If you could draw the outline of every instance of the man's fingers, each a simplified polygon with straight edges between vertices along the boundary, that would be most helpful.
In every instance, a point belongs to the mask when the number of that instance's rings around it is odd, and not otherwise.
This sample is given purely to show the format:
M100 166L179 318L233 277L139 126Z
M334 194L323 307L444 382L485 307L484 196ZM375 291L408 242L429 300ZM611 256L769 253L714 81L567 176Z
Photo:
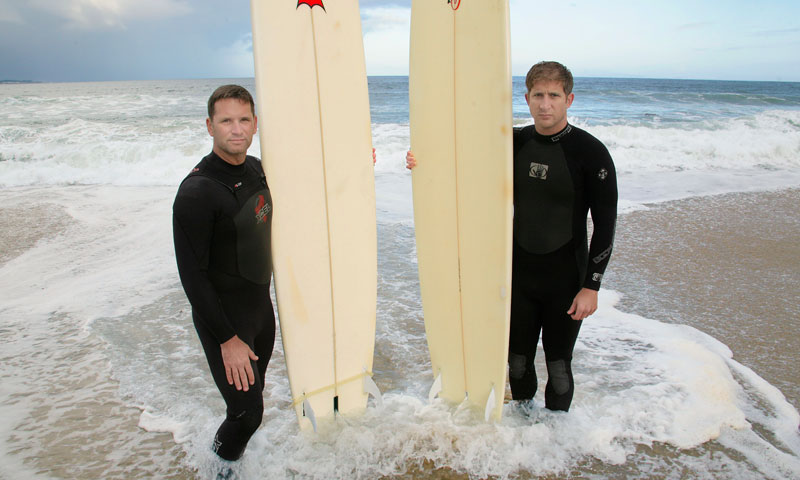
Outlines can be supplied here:
M255 381L255 376L251 365L248 361L245 366L245 369L247 376L248 381L250 385L254 385ZM253 361L257 361L259 357L251 350L253 349L248 349L248 353L249 359Z
M248 379L246 379L245 374L246 376L246 372L239 371L239 383L241 387L237 389L245 391L246 393L249 389L249 385L253 383L248 383Z
M254 385L255 381L255 378L254 373L251 366L248 364L246 367L246 372L247 378L249 385ZM245 385L245 391L247 391L247 385Z
M567 313L574 320L581 320L585 317L583 308L576 302L574 302L570 308Z
M408 150L406 157L406 168L410 170L414 168L416 165L416 160L412 152Z
M255 375L249 363L242 367L236 368L226 369L226 375L229 384L234 385L237 390L248 392L249 388L249 385L254 385L255 381Z
M584 320L596 312L596 308L591 308L582 307L578 308L573 308L569 313L574 320ZM576 310L573 313L572 310Z
M235 387L238 390L242 390L242 383L240 377L240 373L238 370L232 369L231 375L233 379L233 382L231 382Z

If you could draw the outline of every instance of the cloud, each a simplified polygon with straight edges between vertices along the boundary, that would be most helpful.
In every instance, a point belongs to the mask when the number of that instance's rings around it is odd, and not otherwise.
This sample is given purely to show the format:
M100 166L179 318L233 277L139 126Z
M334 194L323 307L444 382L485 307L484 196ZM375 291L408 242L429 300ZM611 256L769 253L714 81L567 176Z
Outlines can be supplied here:
M365 34L375 32L395 31L409 28L410 11L408 8L388 7L373 7L363 9L361 14L362 24L362 29Z
M225 77L254 77L253 42L252 33L248 32L237 39L232 43L215 51L212 58L219 69L223 72Z
M773 36L790 34L796 34L800 33L800 28L786 28L788 29L783 29L765 30L756 32L752 35L759 36Z
M781 42L759 43L752 43L727 46L727 47L712 49L707 49L704 51L744 51L748 50L757 52L772 51L780 51L786 49L794 49L800 46L800 41L794 41L790 42Z
M366 8L386 6L396 6L401 7L410 8L411 4L411 0L360 0L359 5L362 8Z
M61 0L57 1L47 0L31 0L29 5L33 8L67 20L66 26L70 28L88 30L99 30L121 28L125 28L128 21L147 20L155 20L190 14L192 10L188 0Z
M17 8L12 5L6 0L0 0L0 22L23 24L24 22L22 17Z
M714 25L710 22L694 22L692 23L688 23L677 26L674 30L681 31L698 30L705 29Z
M365 52L368 75L396 75L408 74L408 54L410 23L410 8L399 6L376 6L380 4L386 4L395 3L389 1L383 2L375 1L366 3L362 0L361 4L372 4L370 8L363 8L361 13Z

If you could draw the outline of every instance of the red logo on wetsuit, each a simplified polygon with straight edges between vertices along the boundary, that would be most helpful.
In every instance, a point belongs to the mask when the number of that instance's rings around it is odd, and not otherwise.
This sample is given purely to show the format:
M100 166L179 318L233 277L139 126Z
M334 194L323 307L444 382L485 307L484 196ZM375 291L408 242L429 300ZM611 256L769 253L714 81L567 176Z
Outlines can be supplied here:
M448 4L450 4L452 9L455 10L457 10L460 6L461 0L448 0Z
M257 224L264 223L266 220L268 215L271 210L271 205L267 204L263 195L259 195L258 198L255 209L255 215Z
M303 4L308 5L312 10L314 6L319 6L323 8L325 11L325 7L322 1L323 0L298 0L297 7L298 8L300 7L299 6Z

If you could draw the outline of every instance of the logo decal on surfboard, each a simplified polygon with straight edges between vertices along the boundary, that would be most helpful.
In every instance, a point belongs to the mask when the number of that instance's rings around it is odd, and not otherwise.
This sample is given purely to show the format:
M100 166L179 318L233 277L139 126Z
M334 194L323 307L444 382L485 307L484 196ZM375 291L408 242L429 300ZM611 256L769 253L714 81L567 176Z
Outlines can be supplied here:
M298 0L297 7L298 8L303 4L308 5L312 10L314 6L319 6L323 8L325 11L325 7L322 1L323 0Z
M461 0L448 0L448 4L450 4L452 9L455 10L457 10L460 6Z

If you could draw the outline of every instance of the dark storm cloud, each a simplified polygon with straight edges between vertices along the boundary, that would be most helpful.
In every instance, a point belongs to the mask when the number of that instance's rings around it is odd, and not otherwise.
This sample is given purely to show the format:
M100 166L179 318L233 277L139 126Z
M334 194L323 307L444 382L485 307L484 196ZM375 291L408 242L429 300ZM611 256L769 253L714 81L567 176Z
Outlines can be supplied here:
M249 0L233 0L223 3L216 0L195 0L188 2L181 0L119 0L116 9L93 8L94 2L87 0L65 0L55 3L44 0L34 0L18 5L7 0L0 0L0 79L48 81L126 80L138 79L212 77L220 75L218 53L235 44L250 32Z

